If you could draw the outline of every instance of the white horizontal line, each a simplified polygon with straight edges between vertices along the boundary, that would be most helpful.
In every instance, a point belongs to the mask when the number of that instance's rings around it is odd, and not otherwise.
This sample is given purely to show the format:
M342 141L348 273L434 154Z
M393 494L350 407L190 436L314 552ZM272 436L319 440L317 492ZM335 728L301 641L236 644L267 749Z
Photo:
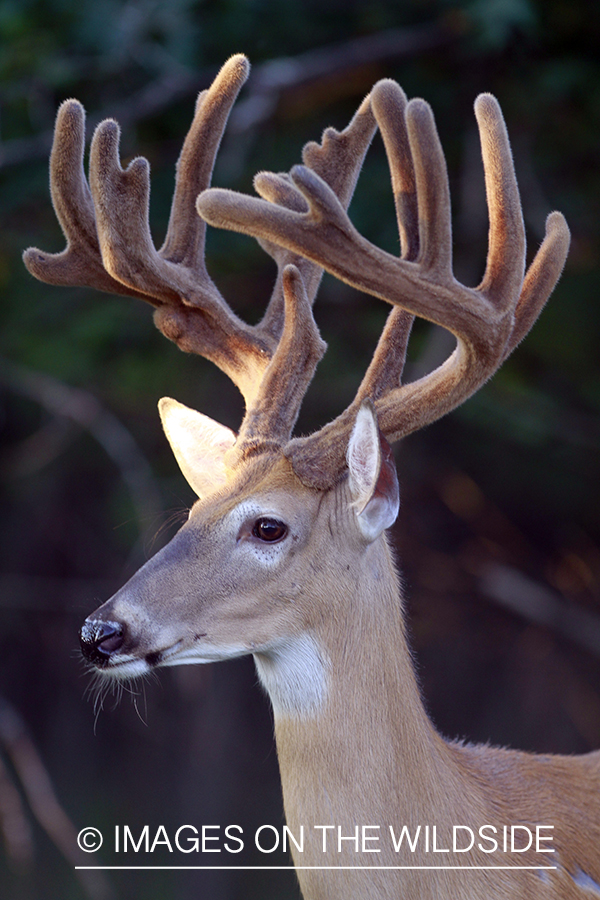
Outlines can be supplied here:
M462 870L556 870L558 866L528 865L521 866L501 865L409 865L389 866L385 865L363 866L332 865L314 866L264 866L260 865L244 866L176 866L162 865L152 866L130 865L108 865L104 866L75 866L75 870L239 870L334 870L338 869L343 870Z

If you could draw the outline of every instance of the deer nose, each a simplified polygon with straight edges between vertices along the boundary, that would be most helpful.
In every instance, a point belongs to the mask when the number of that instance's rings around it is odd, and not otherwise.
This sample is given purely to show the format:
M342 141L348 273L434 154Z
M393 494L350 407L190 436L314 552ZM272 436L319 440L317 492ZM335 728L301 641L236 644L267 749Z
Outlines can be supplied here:
M80 630L79 636L82 653L87 660L97 666L102 667L107 665L112 654L116 653L123 645L125 638L124 628L122 624L109 621L87 619Z

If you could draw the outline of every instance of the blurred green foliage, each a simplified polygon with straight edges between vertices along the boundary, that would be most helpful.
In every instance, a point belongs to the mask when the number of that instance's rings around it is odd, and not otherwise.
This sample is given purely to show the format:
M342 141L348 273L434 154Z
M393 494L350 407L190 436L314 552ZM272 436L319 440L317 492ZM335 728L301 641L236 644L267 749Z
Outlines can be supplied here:
M484 266L487 224L472 107L476 93L489 89L500 99L511 135L531 249L540 244L545 216L553 207L563 210L574 234L571 255L561 283L531 334L491 383L453 416L405 442L399 453L404 508L397 536L414 606L414 630L429 705L444 731L542 750L573 751L600 744L599 662L549 631L485 605L472 578L483 558L512 565L574 604L598 614L600 561L600 304L600 60L600 16L594 0L195 0L0 0L0 320L3 542L0 551L0 688L25 717L66 807L79 826L159 815L166 808L177 825L198 808L197 824L218 815L272 821L281 815L267 708L254 690L250 666L219 667L209 674L168 674L146 694L148 728L140 728L130 705L102 714L93 735L93 713L84 699L75 653L78 622L151 552L190 501L159 431L156 400L168 393L235 428L242 412L236 392L209 363L183 355L153 328L149 309L137 301L39 284L23 268L20 252L29 245L57 251L64 246L48 195L47 156L56 107L70 95L84 102L91 122L112 114L121 121L123 160L141 153L152 163L151 225L159 245L167 223L175 164L196 96L230 54L245 51L260 79L274 60L286 61L290 82L267 96L271 106L256 128L236 126L225 140L213 182L248 191L259 168L286 170L299 160L301 145L330 124L342 128L378 77L396 77L410 96L423 95L433 107L448 160L453 199L457 275L476 284ZM300 428L312 429L339 411L351 398L380 332L386 309L325 277L315 313L330 348L303 409ZM250 239L210 232L209 269L236 310L254 321L269 295L273 264ZM124 424L136 443L140 468L150 460L153 471L139 497L104 444L44 401L42 386L79 388ZM376 137L353 201L351 217L368 238L394 253L397 243L386 159ZM36 868L17 874L0 861L0 894L14 899L83 897L65 864L36 825ZM203 884L204 897L296 896L293 883L256 877ZM197 896L196 881L117 882L118 897ZM374 39L391 31L410 36L406 46L361 60L352 41ZM434 344L427 328L417 328L410 360L417 366ZM310 69L316 49L337 62L302 80L293 73ZM56 381L30 383L32 373Z

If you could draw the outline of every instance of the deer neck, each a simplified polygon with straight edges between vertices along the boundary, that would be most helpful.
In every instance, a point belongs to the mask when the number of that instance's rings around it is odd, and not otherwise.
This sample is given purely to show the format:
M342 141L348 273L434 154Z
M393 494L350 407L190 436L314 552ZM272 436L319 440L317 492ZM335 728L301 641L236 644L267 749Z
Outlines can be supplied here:
M320 830L314 832L314 825L339 825L349 835L357 825L378 825L387 832L390 825L450 825L456 821L463 793L448 744L436 733L423 708L405 636L400 585L386 540L382 538L371 544L359 569L345 561L345 557L328 555L329 597L314 598L328 613L319 620L316 616L312 630L297 640L286 661L285 654L268 668L263 660L257 660L258 671L273 701L276 738L287 821L293 834L304 826L307 848L297 863L324 864ZM308 701L293 707L283 686L291 681ZM341 858L332 842L333 862L339 865ZM300 660L304 658L304 688L301 684ZM401 863L400 854L394 854L393 863ZM308 846L308 836L313 844L314 856ZM383 863L383 851L376 860Z

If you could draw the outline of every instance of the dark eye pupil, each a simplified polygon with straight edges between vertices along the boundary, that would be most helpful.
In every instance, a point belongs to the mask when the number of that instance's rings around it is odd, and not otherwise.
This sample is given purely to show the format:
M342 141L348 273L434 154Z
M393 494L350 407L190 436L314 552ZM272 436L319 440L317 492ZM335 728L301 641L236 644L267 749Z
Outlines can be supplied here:
M276 519L265 517L257 520L254 525L253 530L253 535L263 541L270 542L275 542L281 540L287 533L287 526L282 522Z

